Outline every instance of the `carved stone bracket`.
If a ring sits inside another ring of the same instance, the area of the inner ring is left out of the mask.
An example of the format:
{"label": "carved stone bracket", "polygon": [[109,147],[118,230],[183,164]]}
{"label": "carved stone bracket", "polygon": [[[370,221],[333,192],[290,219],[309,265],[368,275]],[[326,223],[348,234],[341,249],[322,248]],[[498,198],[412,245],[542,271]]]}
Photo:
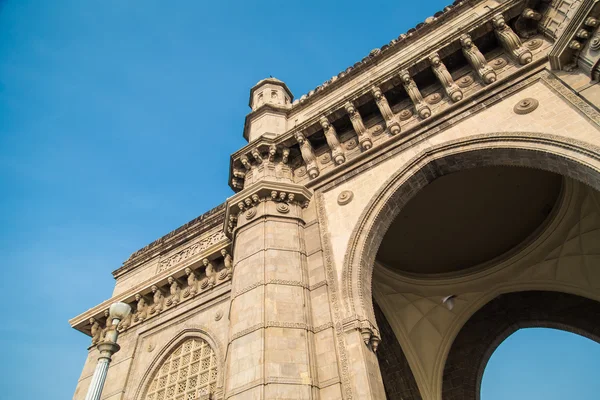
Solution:
{"label": "carved stone bracket", "polygon": [[334,161],[337,166],[345,162],[345,153],[340,143],[339,138],[335,129],[328,119],[324,116],[319,119],[320,124],[323,129],[326,140],[329,147],[331,151],[331,157]]}
{"label": "carved stone bracket", "polygon": [[381,114],[383,117],[390,134],[394,135],[399,134],[401,130],[400,125],[391,109],[387,100],[385,96],[380,88],[375,85],[371,90]]}
{"label": "carved stone bracket", "polygon": [[423,97],[414,81],[407,70],[402,70],[399,74],[400,78],[405,89],[411,99],[416,111],[420,118],[425,119],[431,116],[431,110],[424,100]]}
{"label": "carved stone bracket", "polygon": [[361,116],[353,102],[348,101],[344,107],[350,119],[354,129],[358,137],[359,144],[363,150],[369,150],[373,145],[372,140],[365,126]]}
{"label": "carved stone bracket", "polygon": [[467,34],[463,34],[460,38],[460,42],[463,54],[469,63],[483,82],[487,84],[492,83],[496,81],[496,74],[492,68],[487,63],[485,57],[475,45],[472,40],[471,36]]}
{"label": "carved stone bracket", "polygon": [[320,172],[314,151],[311,144],[303,133],[297,132],[295,136],[296,140],[299,144],[302,157],[306,165],[306,167],[309,177],[312,179],[316,178]]}
{"label": "carved stone bracket", "polygon": [[462,100],[463,94],[460,88],[455,84],[453,79],[437,53],[432,53],[428,58],[432,69],[438,80],[441,84],[445,91],[448,96],[454,102]]}
{"label": "carved stone bracket", "polygon": [[503,15],[502,14],[498,14],[493,17],[492,21],[496,36],[504,49],[510,55],[522,65],[530,63],[533,59],[531,51],[522,45],[521,41],[517,34],[507,25]]}

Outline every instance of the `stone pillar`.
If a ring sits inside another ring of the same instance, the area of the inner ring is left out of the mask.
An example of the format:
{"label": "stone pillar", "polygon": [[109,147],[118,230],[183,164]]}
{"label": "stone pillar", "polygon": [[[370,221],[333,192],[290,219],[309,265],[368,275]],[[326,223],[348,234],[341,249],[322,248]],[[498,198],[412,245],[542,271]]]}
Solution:
{"label": "stone pillar", "polygon": [[237,216],[237,225],[232,229],[233,249],[233,269],[229,343],[226,365],[225,399],[318,399],[316,370],[306,255],[304,239],[303,207],[312,195],[304,187],[289,183],[263,181],[245,189],[228,200],[228,215]]}

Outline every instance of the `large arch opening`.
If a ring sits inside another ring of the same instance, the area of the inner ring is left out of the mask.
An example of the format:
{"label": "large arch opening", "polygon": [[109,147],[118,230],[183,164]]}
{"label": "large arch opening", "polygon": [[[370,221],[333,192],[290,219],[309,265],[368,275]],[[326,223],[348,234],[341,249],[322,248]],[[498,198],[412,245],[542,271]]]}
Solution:
{"label": "large arch opening", "polygon": [[480,400],[482,374],[492,354],[505,339],[521,328],[541,327],[558,329],[579,334],[600,344],[600,303],[583,297],[565,293],[542,291],[528,291],[504,294],[495,298],[476,312],[462,328],[453,343],[445,363],[442,387],[442,400]]}
{"label": "large arch opening", "polygon": [[482,400],[527,399],[537,398],[550,399],[561,399],[574,398],[584,400],[594,400],[600,392],[600,383],[597,379],[597,372],[600,368],[600,346],[587,338],[566,331],[544,328],[526,328],[518,330],[501,343],[491,356],[485,368],[482,379],[480,396]]}
{"label": "large arch opening", "polygon": [[[465,394],[469,385],[480,385],[463,376],[462,380],[446,371],[452,363],[448,352],[460,327],[476,309],[457,315],[442,315],[437,322],[445,318],[450,329],[441,328],[428,316],[442,309],[440,292],[431,296],[421,293],[405,296],[403,302],[409,303],[411,315],[406,317],[389,312],[391,302],[376,304],[380,299],[374,290],[373,268],[384,268],[388,277],[400,275],[405,282],[428,281],[434,282],[483,275],[503,260],[511,259],[543,234],[551,224],[563,203],[565,188],[573,182],[584,182],[595,194],[596,207],[600,212],[600,198],[597,191],[600,186],[600,155],[589,153],[579,159],[558,149],[564,145],[549,141],[543,145],[536,141],[524,145],[527,139],[523,137],[517,139],[498,134],[437,146],[407,162],[405,168],[392,176],[374,196],[359,218],[359,222],[351,235],[342,273],[342,295],[349,313],[361,319],[361,324],[370,323],[381,339],[377,357],[388,399],[420,399],[424,398],[469,399]],[[403,349],[404,343],[419,335],[413,327],[421,323],[437,336],[435,346],[420,338],[415,348]],[[591,337],[599,333],[587,328],[576,327]],[[547,324],[560,324],[560,318],[548,318]],[[414,359],[429,357],[419,366]],[[581,293],[577,290],[566,289],[565,293]],[[564,294],[595,303],[584,297]],[[507,291],[499,288],[493,296]],[[448,390],[447,375],[453,386]],[[538,290],[524,286],[523,290]],[[556,287],[544,290],[564,290]]]}

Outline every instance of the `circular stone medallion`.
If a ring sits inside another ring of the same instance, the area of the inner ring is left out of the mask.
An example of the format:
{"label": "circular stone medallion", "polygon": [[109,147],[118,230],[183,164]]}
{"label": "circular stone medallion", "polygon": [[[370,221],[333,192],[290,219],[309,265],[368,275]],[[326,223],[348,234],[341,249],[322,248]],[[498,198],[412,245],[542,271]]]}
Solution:
{"label": "circular stone medallion", "polygon": [[214,318],[215,321],[219,321],[223,316],[223,312],[220,310],[218,310],[215,315]]}
{"label": "circular stone medallion", "polygon": [[306,175],[307,171],[305,167],[303,166],[295,170],[295,174],[299,177],[302,177]]}
{"label": "circular stone medallion", "polygon": [[283,214],[289,213],[290,209],[288,205],[285,203],[278,203],[276,207],[277,211]]}
{"label": "circular stone medallion", "polygon": [[245,215],[247,220],[253,219],[256,214],[256,211],[257,213],[255,206],[247,211]]}
{"label": "circular stone medallion", "polygon": [[514,112],[521,115],[523,114],[527,114],[533,111],[537,108],[539,104],[538,100],[531,98],[525,98],[518,102],[514,107]]}
{"label": "circular stone medallion", "polygon": [[324,153],[320,158],[320,163],[322,164],[326,164],[330,162],[331,162],[331,155],[328,153]]}
{"label": "circular stone medallion", "polygon": [[346,147],[347,150],[351,150],[355,148],[357,146],[357,142],[356,139],[350,139],[345,143]]}
{"label": "circular stone medallion", "polygon": [[439,93],[434,93],[430,95],[429,95],[426,100],[428,104],[435,104],[439,103],[442,99],[442,95]]}
{"label": "circular stone medallion", "polygon": [[471,75],[466,75],[457,80],[457,85],[461,88],[465,88],[471,86],[474,82],[473,77],[472,79]]}
{"label": "circular stone medallion", "polygon": [[542,40],[538,39],[532,39],[526,43],[526,45],[528,49],[533,50],[537,49],[542,46],[543,43]]}
{"label": "circular stone medallion", "polygon": [[490,64],[494,70],[497,70],[502,68],[507,65],[507,60],[502,57],[498,57],[490,62]]}
{"label": "circular stone medallion", "polygon": [[350,203],[353,198],[353,192],[348,190],[343,190],[339,195],[337,201],[339,205],[346,205],[346,204]]}
{"label": "circular stone medallion", "polygon": [[399,118],[402,122],[411,118],[413,114],[411,110],[407,109],[403,109],[399,114]]}

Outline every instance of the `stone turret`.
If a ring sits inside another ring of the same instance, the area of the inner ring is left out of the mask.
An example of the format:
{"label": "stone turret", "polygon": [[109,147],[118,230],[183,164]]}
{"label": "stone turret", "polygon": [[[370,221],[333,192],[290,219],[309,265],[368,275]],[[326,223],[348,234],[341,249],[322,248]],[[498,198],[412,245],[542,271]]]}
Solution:
{"label": "stone turret", "polygon": [[246,117],[244,132],[244,137],[251,142],[263,136],[273,138],[287,131],[287,113],[291,106],[293,99],[293,95],[285,83],[278,79],[270,77],[260,81],[251,89],[250,94],[249,106],[252,110]]}

